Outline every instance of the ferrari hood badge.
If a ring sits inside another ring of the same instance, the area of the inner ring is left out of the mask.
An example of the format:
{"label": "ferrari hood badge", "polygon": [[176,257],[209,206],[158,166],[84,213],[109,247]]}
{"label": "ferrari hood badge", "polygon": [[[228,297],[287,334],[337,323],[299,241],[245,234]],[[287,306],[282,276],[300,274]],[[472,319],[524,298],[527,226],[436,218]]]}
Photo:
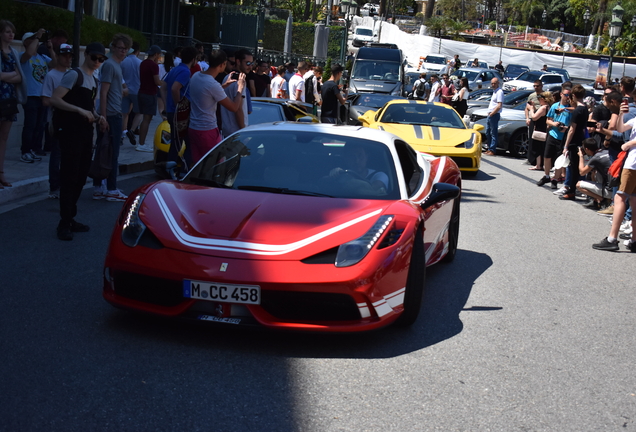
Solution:
{"label": "ferrari hood badge", "polygon": [[227,271],[228,263],[222,263],[220,267],[220,271],[223,272]]}

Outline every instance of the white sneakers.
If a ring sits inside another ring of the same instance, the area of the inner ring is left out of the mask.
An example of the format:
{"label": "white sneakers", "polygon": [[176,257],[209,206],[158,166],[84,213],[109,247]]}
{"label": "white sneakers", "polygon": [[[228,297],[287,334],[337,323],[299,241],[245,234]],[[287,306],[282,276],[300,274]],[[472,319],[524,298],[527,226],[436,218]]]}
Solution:
{"label": "white sneakers", "polygon": [[136,151],[145,152],[152,152],[154,151],[154,147],[153,144],[146,144],[142,145],[140,144],[136,146]]}
{"label": "white sneakers", "polygon": [[115,202],[119,201],[120,202],[124,201],[128,198],[120,189],[110,191],[106,191],[104,187],[100,186],[94,188],[93,196],[92,196],[94,200],[98,200],[105,199],[108,201]]}

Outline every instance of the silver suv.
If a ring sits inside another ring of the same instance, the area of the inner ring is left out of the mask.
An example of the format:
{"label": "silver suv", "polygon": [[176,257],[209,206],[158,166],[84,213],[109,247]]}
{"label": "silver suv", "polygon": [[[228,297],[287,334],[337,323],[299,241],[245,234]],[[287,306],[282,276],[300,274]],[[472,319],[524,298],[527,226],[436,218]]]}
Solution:
{"label": "silver suv", "polygon": [[504,87],[503,85],[504,90],[514,91],[519,90],[533,90],[533,85],[536,80],[540,80],[543,84],[544,90],[549,91],[559,88],[565,82],[565,78],[560,74],[541,71],[528,71],[523,73],[515,79],[505,82]]}

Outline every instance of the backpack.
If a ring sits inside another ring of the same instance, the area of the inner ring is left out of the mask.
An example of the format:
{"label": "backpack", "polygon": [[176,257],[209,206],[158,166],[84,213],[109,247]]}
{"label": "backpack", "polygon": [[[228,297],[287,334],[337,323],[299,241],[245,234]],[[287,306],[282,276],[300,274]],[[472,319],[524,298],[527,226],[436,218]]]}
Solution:
{"label": "backpack", "polygon": [[422,97],[425,95],[426,89],[426,81],[424,80],[420,80],[417,86],[416,91],[416,96],[418,97]]}
{"label": "backpack", "polygon": [[306,79],[305,80],[305,102],[310,104],[314,104],[316,101],[314,94],[314,90],[313,81],[315,77],[314,74]]}
{"label": "backpack", "polygon": [[[65,114],[52,107],[52,111],[51,120],[48,125],[48,131],[50,136],[54,137],[59,138],[59,132],[60,132],[63,120],[62,117]],[[83,86],[84,75],[79,67],[76,67],[71,69],[76,72],[78,76],[73,88],[68,91],[71,92]],[[98,80],[94,76],[95,87],[99,88]]]}

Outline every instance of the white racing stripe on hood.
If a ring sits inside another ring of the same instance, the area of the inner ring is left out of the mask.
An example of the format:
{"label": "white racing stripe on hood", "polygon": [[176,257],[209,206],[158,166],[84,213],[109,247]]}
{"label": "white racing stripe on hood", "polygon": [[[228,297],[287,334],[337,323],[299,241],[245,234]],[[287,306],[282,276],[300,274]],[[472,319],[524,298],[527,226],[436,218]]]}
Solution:
{"label": "white racing stripe on hood", "polygon": [[275,245],[229,240],[211,239],[193,236],[184,232],[176,221],[165,201],[158,190],[154,190],[153,194],[165,219],[172,232],[180,243],[189,247],[201,249],[237,252],[249,254],[264,255],[280,255],[288,253],[301,248],[372,217],[376,216],[382,212],[382,208],[377,210],[302,240],[293,243],[282,245]]}

